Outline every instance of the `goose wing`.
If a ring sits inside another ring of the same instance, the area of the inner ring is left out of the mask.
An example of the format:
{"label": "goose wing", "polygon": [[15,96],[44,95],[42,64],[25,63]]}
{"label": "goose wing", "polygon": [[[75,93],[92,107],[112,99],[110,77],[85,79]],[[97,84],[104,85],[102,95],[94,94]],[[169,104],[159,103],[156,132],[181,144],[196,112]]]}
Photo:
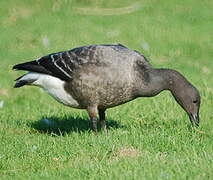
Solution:
{"label": "goose wing", "polygon": [[51,75],[61,79],[65,81],[70,81],[68,80],[72,79],[72,72],[83,64],[90,62],[92,63],[95,49],[95,48],[91,46],[89,47],[81,47],[66,51],[55,53],[50,54],[46,56],[44,56],[36,60],[19,64],[16,65],[12,68],[15,70],[26,70],[28,71],[42,73]]}
{"label": "goose wing", "polygon": [[105,66],[108,64],[117,63],[119,68],[119,64],[124,62],[128,63],[132,59],[137,59],[137,57],[142,57],[140,62],[146,66],[150,66],[148,62],[140,53],[130,50],[123,45],[120,44],[116,45],[100,45],[84,46],[76,48],[66,51],[55,53],[50,54],[42,57],[36,60],[19,64],[14,66],[13,69],[18,70],[24,70],[52,75],[65,81],[68,81],[72,79],[72,75],[75,70],[82,67],[83,65],[90,64],[94,64],[97,66]]}

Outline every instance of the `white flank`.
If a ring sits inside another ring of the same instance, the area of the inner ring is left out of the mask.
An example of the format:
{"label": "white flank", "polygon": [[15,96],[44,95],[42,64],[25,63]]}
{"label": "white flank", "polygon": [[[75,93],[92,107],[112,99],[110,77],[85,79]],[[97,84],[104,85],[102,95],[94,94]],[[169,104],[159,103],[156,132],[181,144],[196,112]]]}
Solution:
{"label": "white flank", "polygon": [[46,91],[59,102],[64,104],[65,105],[76,108],[80,108],[80,107],[77,101],[69,94],[65,91],[64,86],[65,82],[61,80],[58,78],[48,75],[39,73],[30,72],[28,73],[19,80],[36,80],[30,85],[38,86],[42,88]]}

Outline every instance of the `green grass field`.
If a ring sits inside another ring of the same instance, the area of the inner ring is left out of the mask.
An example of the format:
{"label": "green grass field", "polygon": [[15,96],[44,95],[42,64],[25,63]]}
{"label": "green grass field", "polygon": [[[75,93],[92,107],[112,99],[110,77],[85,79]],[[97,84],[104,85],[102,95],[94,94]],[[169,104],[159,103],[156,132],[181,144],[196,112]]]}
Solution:
{"label": "green grass field", "polygon": [[[135,11],[125,14],[119,14],[123,7],[131,7],[134,1],[110,0],[106,1],[100,0],[72,0],[51,1],[31,0],[0,0],[0,23],[0,179],[163,179],[197,179],[202,180],[213,179],[213,60],[213,36],[212,32],[213,12],[213,0],[187,0],[183,1],[173,0],[145,0],[136,2]],[[186,76],[200,91],[202,99],[201,112],[201,122],[199,131],[193,131],[187,116],[174,100],[170,92],[164,92],[154,98],[141,98],[107,111],[109,130],[107,135],[103,133],[95,136],[90,130],[87,112],[66,107],[58,103],[41,90],[34,87],[26,87],[19,89],[13,89],[14,79],[24,73],[11,71],[13,64],[35,59],[40,56],[50,53],[85,45],[105,43],[121,43],[144,54],[150,61],[153,66],[176,69]],[[79,13],[78,8],[90,9],[86,15]],[[94,8],[103,14],[94,15]],[[45,118],[50,119],[50,124],[46,123]],[[111,15],[106,16],[105,12],[110,12]]]}

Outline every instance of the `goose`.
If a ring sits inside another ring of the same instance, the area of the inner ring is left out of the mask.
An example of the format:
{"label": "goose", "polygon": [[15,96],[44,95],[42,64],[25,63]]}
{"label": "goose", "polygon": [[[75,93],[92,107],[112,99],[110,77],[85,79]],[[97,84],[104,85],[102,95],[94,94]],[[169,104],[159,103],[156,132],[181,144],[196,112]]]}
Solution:
{"label": "goose", "polygon": [[60,103],[73,108],[86,109],[90,118],[92,130],[98,132],[97,124],[100,123],[101,130],[106,130],[106,122],[105,113],[106,109],[111,108],[126,103],[139,97],[152,97],[157,95],[164,90],[170,91],[176,101],[183,109],[187,114],[193,126],[198,127],[199,123],[200,96],[199,92],[182,74],[175,70],[171,69],[159,69],[153,68],[144,55],[134,50],[129,49],[123,45],[119,44],[106,44],[102,45],[96,45],[84,46],[65,51],[50,54],[29,62],[18,64],[13,67],[14,70],[24,70],[29,72],[17,79],[14,87],[17,88],[27,85],[31,85],[41,87]]}

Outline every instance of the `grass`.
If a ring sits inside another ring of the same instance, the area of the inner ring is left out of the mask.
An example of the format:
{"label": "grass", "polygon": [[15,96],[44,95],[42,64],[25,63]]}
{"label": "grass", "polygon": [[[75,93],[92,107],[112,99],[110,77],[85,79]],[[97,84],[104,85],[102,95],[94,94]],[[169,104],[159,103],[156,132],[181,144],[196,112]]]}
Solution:
{"label": "grass", "polygon": [[[0,101],[4,103],[0,110],[0,179],[151,179],[213,179],[213,145],[212,141],[213,135],[212,125],[213,117],[213,80],[212,17],[213,2],[209,0],[198,1],[188,0],[184,1],[172,0],[147,0],[141,1],[141,8],[133,13],[114,16],[107,16],[83,15],[75,13],[74,8],[82,7],[111,8],[119,8],[129,6],[134,2],[129,0],[124,1],[94,1],[90,0],[72,1],[65,0],[59,1],[44,1],[20,0],[15,2],[11,0],[1,0],[0,5],[1,9],[0,14]],[[193,131],[187,116],[176,103],[169,92],[164,92],[153,98],[142,98],[112,109],[109,109],[107,113],[109,129],[108,135],[101,133],[97,136],[89,131],[89,122],[86,112],[65,107],[59,104],[37,88],[31,87],[19,89],[12,89],[14,79],[24,72],[14,72],[10,69],[14,64],[25,61],[53,52],[64,50],[83,45],[118,42],[124,44],[132,49],[136,49],[146,55],[154,67],[165,67],[178,70],[183,74],[200,90],[202,98],[201,113],[201,124],[200,131]],[[51,120],[45,122],[45,118]]]}

